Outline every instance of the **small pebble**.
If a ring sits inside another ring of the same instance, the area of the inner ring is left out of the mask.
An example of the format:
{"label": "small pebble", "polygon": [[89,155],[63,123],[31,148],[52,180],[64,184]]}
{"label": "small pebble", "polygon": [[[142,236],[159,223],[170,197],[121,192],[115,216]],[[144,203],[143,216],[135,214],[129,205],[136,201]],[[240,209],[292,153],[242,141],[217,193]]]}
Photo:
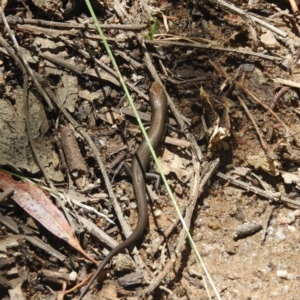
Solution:
{"label": "small pebble", "polygon": [[74,271],[72,271],[69,276],[71,281],[75,281],[77,278],[77,273]]}
{"label": "small pebble", "polygon": [[286,238],[285,234],[283,232],[283,228],[279,228],[276,233],[276,237],[280,240],[285,240]]}
{"label": "small pebble", "polygon": [[105,147],[106,146],[106,142],[102,139],[98,139],[98,142],[101,147]]}
{"label": "small pebble", "polygon": [[287,227],[289,231],[293,233],[296,232],[296,227],[293,226],[289,226]]}
{"label": "small pebble", "polygon": [[137,207],[137,206],[136,202],[130,202],[130,207],[134,209],[138,208]]}
{"label": "small pebble", "polygon": [[157,217],[162,215],[162,211],[160,209],[156,209],[158,210],[155,210],[154,215]]}
{"label": "small pebble", "polygon": [[285,270],[277,270],[277,277],[287,279],[288,275],[288,272]]}

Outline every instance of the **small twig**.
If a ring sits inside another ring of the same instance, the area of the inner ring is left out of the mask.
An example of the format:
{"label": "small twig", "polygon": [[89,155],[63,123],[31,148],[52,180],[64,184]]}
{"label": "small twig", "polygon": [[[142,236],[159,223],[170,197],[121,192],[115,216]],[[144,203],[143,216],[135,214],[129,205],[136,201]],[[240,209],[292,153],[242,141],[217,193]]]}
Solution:
{"label": "small twig", "polygon": [[119,50],[115,50],[114,52],[115,54],[120,56],[136,69],[143,69],[144,65],[133,59],[127,55],[126,54],[125,52]]}
{"label": "small twig", "polygon": [[168,293],[171,297],[171,299],[176,300],[179,298],[169,289],[168,289],[164,286],[159,286],[159,290],[160,289]]}
{"label": "small twig", "polygon": [[289,0],[293,14],[296,15],[300,14],[299,13],[299,10],[296,2],[294,1],[296,0]]}
{"label": "small twig", "polygon": [[271,109],[273,110],[275,106],[275,104],[276,106],[279,100],[283,95],[285,93],[291,88],[289,87],[282,87],[278,93],[276,94],[272,103],[270,106]]}
{"label": "small twig", "polygon": [[191,142],[186,140],[176,138],[168,137],[168,135],[165,139],[165,143],[168,144],[175,145],[173,146],[178,146],[182,148],[189,148],[191,146]]}
{"label": "small twig", "polygon": [[55,38],[59,37],[61,35],[75,37],[81,37],[82,35],[83,34],[79,31],[71,30],[63,30],[50,28],[46,28],[37,26],[27,25],[17,25],[15,28],[17,31],[25,33],[33,33],[36,35],[47,35],[52,37]]}
{"label": "small twig", "polygon": [[238,99],[240,103],[244,110],[245,110],[246,114],[251,121],[255,129],[260,140],[261,145],[266,155],[268,154],[268,149],[266,144],[258,127],[255,121],[252,116],[247,107],[239,96],[237,96]]}
{"label": "small twig", "polygon": [[292,108],[290,109],[295,113],[300,116],[300,111],[296,109]]}
{"label": "small twig", "polygon": [[[180,220],[180,219],[177,215],[177,217],[167,229],[163,231],[162,236],[157,240],[156,240],[155,244],[153,244],[151,245],[151,249],[149,252],[153,258],[154,256],[159,249],[159,248],[161,245],[167,238],[177,226]],[[182,215],[186,214],[185,213],[185,207],[183,211],[182,210]]]}
{"label": "small twig", "polygon": [[84,229],[86,230],[96,239],[102,244],[112,249],[116,247],[119,243],[105,232],[99,228],[96,224],[89,220],[84,217],[80,216],[75,216],[78,214],[74,214],[72,213],[73,216],[77,218],[79,222],[83,225]]}
{"label": "small twig", "polygon": [[205,119],[205,117],[203,113],[201,116],[201,121],[204,134],[205,138],[208,140],[209,140],[209,136],[210,136],[207,126]]}
{"label": "small twig", "polygon": [[260,184],[263,188],[263,189],[267,191],[272,192],[275,190],[264,181],[261,178],[261,177],[252,172],[251,171],[251,176],[255,178]]}
{"label": "small twig", "polygon": [[214,61],[213,61],[210,59],[208,60],[212,67],[220,74],[227,79],[231,79],[231,77],[230,76],[222,66],[218,60]]}
{"label": "small twig", "polygon": [[68,167],[65,157],[62,147],[61,141],[58,137],[56,133],[52,136],[52,141],[53,145],[55,145],[59,158],[60,166],[60,171],[62,171],[66,177],[67,182],[70,190],[73,184],[70,173]]}
{"label": "small twig", "polygon": [[89,211],[103,218],[109,222],[110,223],[114,225],[115,225],[115,222],[113,221],[104,214],[100,212],[98,212],[98,210],[91,206],[86,205],[74,199],[71,199],[71,201],[79,207],[81,207],[85,209],[87,211]]}
{"label": "small twig", "polygon": [[151,282],[149,286],[145,289],[141,291],[142,296],[143,295],[147,295],[154,291],[160,284],[164,278],[168,275],[170,270],[173,266],[176,260],[176,258],[174,254],[171,257],[171,259],[169,261],[166,265],[163,271],[156,276]]}
{"label": "small twig", "polygon": [[[207,182],[214,174],[220,162],[220,159],[217,159],[210,163],[205,166],[200,178],[200,166],[193,156],[193,164],[195,167],[194,177],[191,186],[191,190],[189,199],[190,201],[188,207],[187,205],[186,214],[184,219],[188,228],[190,228],[191,221],[194,210],[198,199],[201,195],[203,193],[203,189]],[[179,235],[178,240],[175,251],[176,255],[178,256],[182,250],[187,237],[186,232],[183,228]],[[203,278],[206,291],[210,299],[210,294],[208,288],[206,280]]]}
{"label": "small twig", "polygon": [[[188,227],[190,226],[193,213],[198,199],[201,195],[204,187],[210,178],[212,177],[220,163],[220,159],[217,159],[212,162],[207,164],[202,172],[202,176],[200,177],[200,164],[194,161],[193,163],[195,167],[193,182],[191,184],[191,188],[189,200],[189,204],[186,209],[185,221]],[[186,238],[186,234],[185,230],[181,230],[178,240],[176,248],[176,254],[179,255],[182,250],[182,247],[185,242]]]}
{"label": "small twig", "polygon": [[11,58],[15,61],[16,65],[20,68],[23,74],[26,74],[26,71],[23,65],[15,51],[11,46],[11,45],[7,43],[7,41],[2,37],[4,36],[0,35],[0,43],[1,47],[5,48],[5,49]]}
{"label": "small twig", "polygon": [[0,203],[6,199],[8,197],[13,195],[14,193],[14,188],[10,187],[11,188],[6,189],[4,192],[0,193]]}
{"label": "small twig", "polygon": [[[140,89],[128,82],[126,82],[126,85],[132,90],[138,94],[143,98],[148,101],[149,101],[149,97],[140,90]],[[118,78],[117,73],[112,69],[110,67],[103,63],[99,60],[95,58],[94,57],[95,62],[105,70],[112,74],[113,75],[117,78]]]}
{"label": "small twig", "polygon": [[[80,226],[76,223],[75,223],[73,218],[71,217],[69,208],[68,208],[64,205],[64,201],[61,200],[65,197],[63,197],[57,196],[53,193],[50,194],[56,199],[56,203],[57,207],[58,207],[64,212],[65,216],[69,223],[71,227],[73,233],[75,236],[75,233],[79,231]],[[68,202],[73,210],[75,211],[74,207],[70,201],[68,201]]]}
{"label": "small twig", "polygon": [[277,115],[272,109],[262,102],[253,94],[246,88],[241,84],[237,82],[234,83],[239,87],[249,96],[267,110],[281,125],[285,128],[286,132],[289,132],[289,128],[288,127]]}
{"label": "small twig", "polygon": [[263,229],[262,238],[261,245],[263,245],[265,241],[267,234],[267,230],[269,222],[273,213],[278,206],[274,206],[276,207],[272,207],[269,212],[266,219],[264,228]]}
{"label": "small twig", "polygon": [[[23,24],[29,24],[33,25],[44,26],[52,28],[66,28],[75,29],[92,30],[96,30],[96,26],[94,24],[78,23],[57,22],[38,19],[29,19],[18,17],[14,17],[12,16],[7,20],[10,25]],[[124,30],[135,31],[139,31],[145,29],[147,26],[147,24],[101,24],[101,28],[106,29]],[[0,23],[4,23],[3,22],[0,18]]]}
{"label": "small twig", "polygon": [[272,80],[276,83],[278,83],[286,86],[298,88],[299,90],[300,86],[300,83],[298,83],[294,81],[286,79],[280,78],[275,78]]}
{"label": "small twig", "polygon": [[204,157],[198,144],[195,138],[195,135],[190,133],[186,133],[185,135],[186,135],[187,140],[191,142],[191,146],[192,152],[196,155],[197,159],[201,162],[203,161]]}
{"label": "small twig", "polygon": [[28,93],[28,76],[25,72],[25,74],[23,74],[24,78],[23,85],[23,108],[25,123],[26,126],[28,139],[31,147],[32,152],[34,156],[36,162],[43,174],[47,183],[50,184],[50,180],[45,169],[43,165],[40,161],[39,157],[32,134],[32,133],[29,114]]}
{"label": "small twig", "polygon": [[[189,203],[186,209],[186,213],[184,219],[186,223],[188,228],[190,228],[191,221],[191,217],[194,211],[194,206],[195,208],[196,201],[198,198],[198,188],[200,181],[200,166],[199,162],[195,162],[193,157],[194,165],[194,171],[192,179],[190,185],[189,199]],[[185,245],[186,239],[186,231],[182,228],[179,234],[176,248],[175,252],[177,256],[181,253],[184,243]]]}
{"label": "small twig", "polygon": [[39,57],[41,57],[57,65],[61,66],[70,70],[79,75],[82,75],[83,71],[85,67],[84,65],[74,65],[61,58],[57,56],[52,55],[45,53],[39,53]]}
{"label": "small twig", "polygon": [[167,46],[173,47],[176,46],[181,47],[198,48],[206,50],[210,50],[228,52],[236,53],[238,54],[252,56],[272,61],[282,61],[282,58],[268,55],[260,53],[250,51],[246,51],[234,49],[215,46],[211,45],[207,45],[198,43],[188,43],[176,42],[161,40],[146,40],[144,42],[147,44],[149,44]]}
{"label": "small twig", "polygon": [[228,181],[233,184],[237,186],[241,187],[247,191],[250,191],[275,202],[282,202],[290,204],[295,205],[300,208],[300,202],[296,201],[294,201],[286,197],[281,196],[280,192],[275,193],[266,191],[259,188],[255,187],[248,183],[238,180],[231,176],[218,172],[216,175],[221,178]]}
{"label": "small twig", "polygon": [[[122,161],[124,161],[128,151],[127,146],[128,145],[125,145],[120,149],[117,150],[122,151],[121,153],[118,154],[111,162],[108,166],[108,168],[112,170],[117,165]],[[124,150],[127,150],[127,151],[123,151]],[[112,153],[111,154],[112,156]]]}
{"label": "small twig", "polygon": [[201,77],[196,77],[191,79],[183,80],[177,80],[172,78],[168,76],[164,79],[167,81],[175,85],[182,85],[192,83],[197,83],[199,80],[200,82],[207,81],[211,81],[212,79],[212,75],[208,74],[207,75],[199,76]]}

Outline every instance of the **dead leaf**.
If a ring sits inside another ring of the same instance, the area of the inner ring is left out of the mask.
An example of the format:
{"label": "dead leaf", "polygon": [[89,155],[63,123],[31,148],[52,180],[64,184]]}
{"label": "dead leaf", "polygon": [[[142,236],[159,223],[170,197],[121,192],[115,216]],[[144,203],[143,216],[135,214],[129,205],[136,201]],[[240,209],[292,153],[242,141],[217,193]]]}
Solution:
{"label": "dead leaf", "polygon": [[280,173],[281,164],[276,160],[269,160],[263,151],[259,151],[257,155],[254,155],[250,154],[246,156],[246,160],[247,164],[252,166],[256,169],[261,169],[269,174],[273,176],[278,176]]}
{"label": "dead leaf", "polygon": [[184,183],[188,181],[191,177],[193,172],[193,168],[188,166],[190,163],[190,158],[185,158],[171,152],[166,148],[165,148],[162,156],[159,160],[161,164],[164,174],[168,175],[171,172],[175,173],[177,177],[180,181]]}
{"label": "dead leaf", "polygon": [[77,238],[73,234],[72,230],[64,215],[52,202],[40,188],[30,183],[21,183],[13,179],[11,175],[0,171],[0,188],[4,190],[10,187],[14,187],[14,194],[11,198],[31,216],[39,222],[47,229],[56,236],[62,239],[88,259],[94,263],[99,264],[82,249]]}

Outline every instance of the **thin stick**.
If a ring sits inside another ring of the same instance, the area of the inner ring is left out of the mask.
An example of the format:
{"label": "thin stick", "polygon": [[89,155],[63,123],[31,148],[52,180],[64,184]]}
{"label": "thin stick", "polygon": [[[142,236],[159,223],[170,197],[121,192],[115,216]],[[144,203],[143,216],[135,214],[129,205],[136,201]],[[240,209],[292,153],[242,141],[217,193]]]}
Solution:
{"label": "thin stick", "polygon": [[13,195],[14,193],[14,189],[11,187],[7,189],[1,193],[0,194],[0,203],[6,199],[8,197]]}
{"label": "thin stick", "polygon": [[258,136],[260,140],[261,145],[263,149],[266,154],[268,153],[268,149],[266,144],[258,127],[255,121],[252,116],[247,107],[239,96],[237,96],[238,99],[240,103],[244,110],[245,110],[246,114],[251,121],[253,125],[254,126]]}
{"label": "thin stick", "polygon": [[263,245],[265,241],[267,235],[267,231],[269,223],[269,222],[274,211],[278,206],[274,207],[272,207],[269,212],[266,219],[264,228],[263,229],[262,238],[261,245]]}
{"label": "thin stick", "polygon": [[[38,19],[29,19],[18,17],[11,17],[7,20],[10,25],[23,24],[28,24],[35,25],[44,26],[52,28],[62,28],[79,29],[92,30],[96,30],[96,26],[94,24],[78,23],[73,23],[59,22],[49,21]],[[127,30],[132,31],[139,31],[145,29],[147,26],[147,24],[101,24],[101,27],[104,29]],[[3,20],[0,19],[0,23],[2,22],[3,24]]]}
{"label": "thin stick", "polygon": [[266,55],[261,53],[258,53],[250,51],[246,51],[234,49],[215,46],[202,44],[198,43],[188,43],[176,42],[161,40],[146,40],[144,41],[147,45],[148,44],[160,45],[173,47],[176,46],[181,47],[198,48],[208,50],[221,51],[226,52],[230,52],[239,54],[244,55],[253,56],[272,61],[282,61],[282,58],[273,56]]}
{"label": "thin stick", "polygon": [[151,282],[149,286],[145,289],[141,291],[142,295],[147,295],[154,291],[160,284],[162,281],[168,274],[170,270],[173,266],[176,260],[176,258],[174,254],[171,257],[171,258],[166,265],[163,271],[156,276]]}
{"label": "thin stick", "polygon": [[238,186],[241,187],[247,191],[251,191],[252,192],[275,202],[282,202],[290,204],[295,205],[300,208],[300,204],[298,201],[294,201],[286,197],[281,196],[280,192],[275,193],[269,192],[253,186],[252,185],[236,179],[234,177],[218,172],[216,175],[221,178],[226,180],[233,184]]}
{"label": "thin stick", "polygon": [[234,83],[238,86],[249,96],[263,107],[275,118],[276,118],[277,121],[285,128],[286,132],[289,132],[289,128],[287,126],[277,115],[271,108],[262,102],[253,94],[246,88],[241,84],[240,84],[237,82]]}
{"label": "thin stick", "polygon": [[28,74],[24,74],[23,89],[23,109],[25,121],[27,132],[27,134],[31,148],[37,164],[42,172],[45,178],[47,183],[50,184],[50,180],[44,167],[42,163],[40,162],[39,157],[32,134],[30,123],[30,119],[28,109]]}

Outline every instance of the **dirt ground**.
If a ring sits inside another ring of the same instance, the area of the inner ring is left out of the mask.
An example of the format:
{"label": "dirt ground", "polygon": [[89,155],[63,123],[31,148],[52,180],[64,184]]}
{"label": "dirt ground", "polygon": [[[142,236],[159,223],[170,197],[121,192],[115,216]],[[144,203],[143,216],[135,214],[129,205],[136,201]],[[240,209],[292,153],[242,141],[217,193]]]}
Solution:
{"label": "dirt ground", "polygon": [[[140,1],[92,1],[92,5],[143,122],[150,122],[149,91],[152,81],[160,81],[169,96],[168,122],[173,128],[167,130],[167,136],[156,151],[162,168],[205,266],[198,265],[195,250],[191,248],[166,188],[162,183],[157,192],[153,180],[147,181],[149,200],[148,225],[143,235],[126,254],[119,254],[92,285],[84,299],[261,299],[300,299],[300,226],[300,166],[299,45],[299,14],[296,3],[280,1]],[[0,201],[0,299],[77,299],[82,291],[77,285],[96,269],[95,264],[128,235],[128,225],[134,229],[139,217],[131,180],[125,172],[115,173],[116,166],[125,159],[130,165],[132,156],[143,139],[140,130],[102,42],[96,31],[84,1],[45,0],[41,1],[9,1],[3,9],[9,26],[18,44],[12,38],[1,16],[0,59],[0,187],[3,191]],[[158,169],[151,159],[148,172],[157,173]],[[217,294],[212,286],[204,268],[208,270]],[[20,177],[30,179],[32,183],[21,183]],[[58,218],[68,219],[62,226]]]}

